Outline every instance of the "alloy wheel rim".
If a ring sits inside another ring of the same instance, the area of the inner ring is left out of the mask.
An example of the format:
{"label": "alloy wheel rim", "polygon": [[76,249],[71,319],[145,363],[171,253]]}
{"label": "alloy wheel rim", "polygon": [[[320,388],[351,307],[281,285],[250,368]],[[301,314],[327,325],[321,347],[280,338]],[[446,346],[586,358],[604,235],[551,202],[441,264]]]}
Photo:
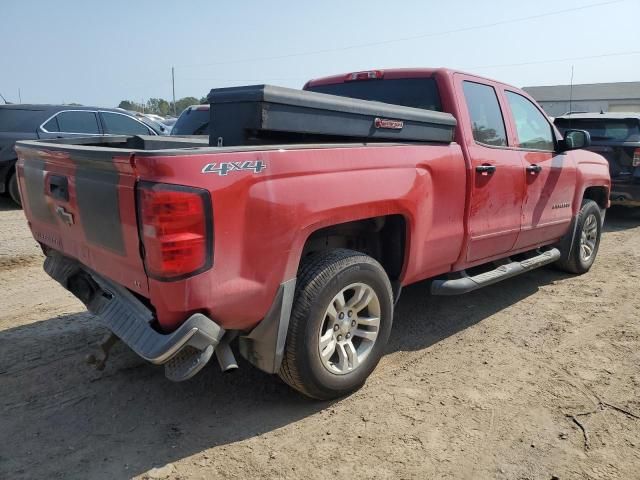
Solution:
{"label": "alloy wheel rim", "polygon": [[333,374],[342,375],[355,371],[369,355],[375,344],[379,333],[381,312],[379,298],[371,286],[363,283],[355,283],[349,285],[336,294],[327,307],[319,333],[319,346],[318,351],[321,362],[326,369]]}
{"label": "alloy wheel rim", "polygon": [[598,229],[597,220],[594,214],[590,214],[586,219],[583,225],[580,240],[580,255],[582,260],[586,262],[592,258],[595,252],[597,241],[597,233]]}

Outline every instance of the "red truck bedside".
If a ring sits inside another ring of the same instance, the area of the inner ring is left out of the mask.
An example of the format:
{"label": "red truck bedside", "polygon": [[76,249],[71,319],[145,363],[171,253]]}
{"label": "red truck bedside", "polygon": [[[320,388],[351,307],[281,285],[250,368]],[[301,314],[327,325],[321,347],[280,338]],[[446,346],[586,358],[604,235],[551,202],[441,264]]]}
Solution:
{"label": "red truck bedside", "polygon": [[[432,295],[458,295],[551,263],[576,274],[588,271],[596,256],[611,184],[606,160],[581,148],[589,145],[589,134],[575,129],[561,136],[534,101],[519,89],[487,79],[445,69],[408,69],[359,72],[309,81],[303,91],[278,90],[289,103],[275,106],[259,119],[291,125],[290,131],[263,125],[237,129],[247,140],[230,146],[232,116],[215,117],[216,112],[234,111],[236,91],[212,91],[212,126],[210,147],[194,139],[123,137],[17,142],[19,183],[30,228],[46,254],[45,271],[84,302],[104,325],[146,360],[164,365],[168,379],[185,380],[199,371],[215,353],[223,369],[236,366],[231,346],[237,342],[241,354],[262,370],[279,374],[289,385],[314,398],[330,398],[346,394],[362,385],[381,357],[391,328],[394,304],[403,286],[429,278]],[[363,124],[370,137],[347,138],[329,129],[346,126],[355,132]],[[412,130],[426,141],[392,140]],[[314,114],[295,116],[294,109],[309,107]],[[298,126],[311,121],[315,127]]]}

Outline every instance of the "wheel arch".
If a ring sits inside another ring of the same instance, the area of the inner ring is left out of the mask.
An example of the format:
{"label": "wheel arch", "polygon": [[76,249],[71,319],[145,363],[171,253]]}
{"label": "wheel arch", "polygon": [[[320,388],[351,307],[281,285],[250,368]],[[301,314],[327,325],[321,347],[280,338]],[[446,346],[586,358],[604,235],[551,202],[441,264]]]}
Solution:
{"label": "wheel arch", "polygon": [[409,221],[404,214],[397,213],[364,218],[328,225],[323,225],[308,232],[304,241],[298,261],[298,266],[308,256],[318,252],[341,248],[357,251],[370,256],[379,262],[387,274],[392,285],[395,298],[399,295],[401,281],[406,267],[409,239]]}
{"label": "wheel arch", "polygon": [[603,186],[589,186],[585,188],[582,196],[582,200],[587,199],[595,201],[601,209],[605,209],[609,207],[609,191],[607,187]]}

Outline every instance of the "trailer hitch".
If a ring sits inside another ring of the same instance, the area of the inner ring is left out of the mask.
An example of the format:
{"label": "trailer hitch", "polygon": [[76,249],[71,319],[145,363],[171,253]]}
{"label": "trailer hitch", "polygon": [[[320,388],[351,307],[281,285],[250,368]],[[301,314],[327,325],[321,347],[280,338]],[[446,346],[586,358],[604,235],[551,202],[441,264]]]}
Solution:
{"label": "trailer hitch", "polygon": [[114,333],[108,333],[98,345],[98,349],[97,349],[86,357],[86,361],[89,365],[93,365],[96,369],[100,371],[104,370],[111,348],[120,340]]}

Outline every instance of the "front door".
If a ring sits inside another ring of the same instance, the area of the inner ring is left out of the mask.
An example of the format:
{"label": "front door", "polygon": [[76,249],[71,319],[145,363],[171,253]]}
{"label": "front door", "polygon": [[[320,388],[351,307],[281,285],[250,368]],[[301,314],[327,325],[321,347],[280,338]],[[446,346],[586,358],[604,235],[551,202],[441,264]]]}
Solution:
{"label": "front door", "polygon": [[509,91],[504,91],[517,137],[517,146],[524,163],[526,182],[526,193],[522,210],[522,224],[515,248],[520,249],[549,243],[562,237],[569,227],[572,217],[572,204],[576,180],[576,168],[573,156],[569,153],[557,153],[553,129],[546,117],[531,101],[521,94]]}
{"label": "front door", "polygon": [[[466,102],[467,121],[462,122],[464,130],[464,141],[471,164],[471,196],[469,200],[468,229],[469,240],[466,255],[466,262],[474,262],[491,257],[495,257],[512,250],[520,233],[522,208],[524,189],[523,160],[519,152],[509,146],[507,134],[498,86],[479,82],[475,78],[460,75],[457,84],[461,90]],[[461,114],[465,115],[465,109],[461,107]]]}

